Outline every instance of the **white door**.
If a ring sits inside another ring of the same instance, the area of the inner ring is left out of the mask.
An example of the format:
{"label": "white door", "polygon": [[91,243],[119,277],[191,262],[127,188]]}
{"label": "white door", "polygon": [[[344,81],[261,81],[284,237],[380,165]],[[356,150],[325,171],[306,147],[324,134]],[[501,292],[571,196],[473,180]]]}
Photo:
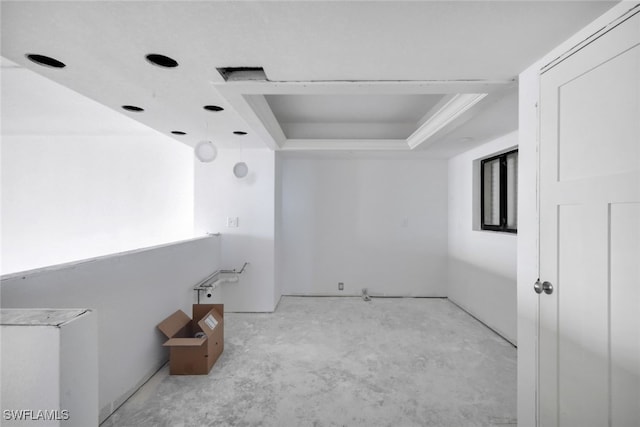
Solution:
{"label": "white door", "polygon": [[539,425],[543,427],[640,426],[640,13],[637,13],[541,75],[540,112],[540,281],[547,282],[539,296],[538,389]]}

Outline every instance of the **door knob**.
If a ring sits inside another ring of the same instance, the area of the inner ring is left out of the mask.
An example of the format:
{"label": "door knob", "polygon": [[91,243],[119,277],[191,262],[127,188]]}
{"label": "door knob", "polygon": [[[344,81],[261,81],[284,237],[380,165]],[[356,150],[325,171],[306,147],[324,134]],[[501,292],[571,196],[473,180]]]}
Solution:
{"label": "door knob", "polygon": [[543,290],[542,289],[542,285],[539,279],[534,283],[534,290],[537,294],[541,294]]}
{"label": "door knob", "polygon": [[539,279],[535,282],[534,286],[534,290],[537,294],[541,294],[543,292],[549,295],[553,293],[553,286],[550,282],[544,281],[546,282],[541,283]]}

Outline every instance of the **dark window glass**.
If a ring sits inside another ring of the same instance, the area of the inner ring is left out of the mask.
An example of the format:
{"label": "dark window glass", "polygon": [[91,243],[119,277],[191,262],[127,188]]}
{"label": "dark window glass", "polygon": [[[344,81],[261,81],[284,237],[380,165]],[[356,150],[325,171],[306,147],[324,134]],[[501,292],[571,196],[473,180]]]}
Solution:
{"label": "dark window glass", "polygon": [[499,231],[517,233],[517,187],[518,165],[518,151],[514,150],[481,161],[481,229],[486,230]]}

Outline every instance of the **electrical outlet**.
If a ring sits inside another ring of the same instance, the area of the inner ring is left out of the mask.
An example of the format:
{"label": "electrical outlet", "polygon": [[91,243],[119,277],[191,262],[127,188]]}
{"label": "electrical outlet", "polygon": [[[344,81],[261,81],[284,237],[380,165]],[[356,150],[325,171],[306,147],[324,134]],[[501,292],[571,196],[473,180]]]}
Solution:
{"label": "electrical outlet", "polygon": [[338,289],[339,291],[343,291],[344,289],[344,284],[343,282],[339,282],[338,285]]}
{"label": "electrical outlet", "polygon": [[239,223],[239,221],[238,217],[227,217],[226,226],[230,228],[237,228]]}

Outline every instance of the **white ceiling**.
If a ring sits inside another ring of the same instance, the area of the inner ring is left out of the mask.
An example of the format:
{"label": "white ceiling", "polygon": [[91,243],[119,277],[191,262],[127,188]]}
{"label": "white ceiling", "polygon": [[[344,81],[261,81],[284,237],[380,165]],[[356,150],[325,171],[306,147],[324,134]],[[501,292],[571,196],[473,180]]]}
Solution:
{"label": "white ceiling", "polygon": [[131,135],[155,133],[152,129],[126,116],[108,108],[16,64],[2,57],[0,74],[1,78],[2,130],[2,135],[97,135]]}
{"label": "white ceiling", "polygon": [[441,95],[369,95],[267,95],[266,98],[273,112],[281,123],[299,122],[308,123],[321,123],[382,122],[392,123],[407,120],[416,123],[441,99]]}
{"label": "white ceiling", "polygon": [[[409,149],[408,144],[396,144],[409,129],[398,124],[414,123],[419,111],[428,110],[437,96],[478,92],[479,83],[486,83],[488,95],[451,120],[438,127],[415,149],[447,156],[518,127],[514,79],[525,68],[616,3],[612,1],[475,1],[219,1],[215,2],[165,1],[122,2],[102,1],[36,2],[2,1],[2,56],[22,65],[168,135],[171,130],[183,130],[189,135],[173,138],[191,145],[208,138],[223,148],[238,146],[249,147],[337,149],[342,140],[346,149],[383,147],[379,142],[389,140],[385,148]],[[269,81],[256,84],[262,92],[252,91],[246,83],[227,82],[216,72],[217,67],[263,67]],[[63,69],[42,68],[26,60],[26,52],[51,56],[67,64]],[[178,60],[179,68],[165,69],[150,65],[144,58],[147,53],[160,53]],[[390,101],[385,111],[376,103],[360,102],[368,96],[383,97]],[[274,145],[279,130],[297,144]],[[119,106],[127,104],[145,107],[144,113],[123,112]],[[323,134],[314,123],[332,123],[332,131]],[[207,112],[201,106],[213,104],[226,108],[221,112]],[[283,96],[279,101],[267,102],[265,96]],[[423,96],[425,105],[407,105]],[[232,134],[237,129],[250,133],[244,137]],[[465,83],[453,88],[451,81]]]}
{"label": "white ceiling", "polygon": [[442,99],[444,95],[267,95],[265,98],[287,139],[406,139],[415,131],[421,119]]}

